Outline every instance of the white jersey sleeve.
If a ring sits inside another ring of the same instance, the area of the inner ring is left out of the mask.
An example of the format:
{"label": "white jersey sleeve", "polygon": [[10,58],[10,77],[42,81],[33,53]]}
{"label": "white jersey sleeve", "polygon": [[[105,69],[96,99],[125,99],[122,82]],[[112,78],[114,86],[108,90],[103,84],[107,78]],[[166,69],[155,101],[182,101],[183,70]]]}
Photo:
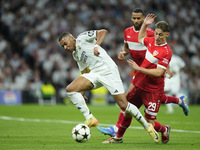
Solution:
{"label": "white jersey sleeve", "polygon": [[90,70],[94,72],[95,72],[103,73],[108,72],[109,74],[110,70],[109,68],[117,67],[115,63],[101,46],[98,46],[98,50],[99,50],[100,54],[99,56],[95,56],[94,53],[94,45],[95,47],[97,37],[96,34],[97,31],[93,30],[91,31],[87,31],[82,33],[77,37],[76,42],[76,49],[73,53],[74,58],[77,62],[78,66],[80,70],[81,71],[87,67],[89,67]]}
{"label": "white jersey sleeve", "polygon": [[172,72],[179,73],[181,69],[185,67],[185,62],[178,56],[173,54],[172,57],[170,64],[170,69]]}
{"label": "white jersey sleeve", "polygon": [[96,30],[92,30],[90,31],[86,31],[80,34],[80,36],[79,34],[77,38],[85,39],[87,42],[92,42],[97,38],[96,35]]}

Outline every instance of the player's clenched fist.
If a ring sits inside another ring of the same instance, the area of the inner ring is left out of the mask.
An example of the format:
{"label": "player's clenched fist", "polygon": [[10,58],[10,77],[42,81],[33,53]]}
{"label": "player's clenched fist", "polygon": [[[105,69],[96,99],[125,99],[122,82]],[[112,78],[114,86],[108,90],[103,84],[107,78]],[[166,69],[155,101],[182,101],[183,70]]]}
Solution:
{"label": "player's clenched fist", "polygon": [[100,52],[98,51],[98,47],[94,47],[94,54],[95,56],[99,56]]}
{"label": "player's clenched fist", "polygon": [[125,59],[125,56],[126,52],[120,52],[118,55],[118,59],[123,60]]}

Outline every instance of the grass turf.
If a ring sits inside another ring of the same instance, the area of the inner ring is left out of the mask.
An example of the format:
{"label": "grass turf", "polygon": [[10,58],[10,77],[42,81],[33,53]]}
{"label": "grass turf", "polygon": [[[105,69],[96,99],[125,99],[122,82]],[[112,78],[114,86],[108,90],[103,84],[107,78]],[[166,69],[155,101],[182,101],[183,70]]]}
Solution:
{"label": "grass turf", "polygon": [[[170,139],[169,143],[165,144],[160,143],[156,144],[152,141],[150,137],[138,122],[133,118],[131,126],[132,127],[128,128],[123,138],[124,142],[121,144],[102,144],[102,141],[106,140],[110,137],[99,132],[96,127],[91,128],[91,139],[85,143],[78,143],[74,141],[71,135],[71,131],[74,126],[79,123],[84,123],[85,120],[82,114],[72,105],[67,106],[63,105],[51,106],[25,105],[17,106],[8,106],[0,105],[0,150],[19,149],[29,149],[38,150],[42,149],[63,150],[108,150],[127,150],[131,149],[140,150],[146,149],[151,150],[177,150],[200,149],[200,121],[199,117],[200,111],[200,106],[190,106],[190,113],[188,117],[183,114],[182,108],[178,107],[174,107],[174,114],[166,114],[166,106],[162,104],[156,119],[163,125],[170,124],[172,128],[170,135]],[[116,123],[120,110],[119,108],[114,105],[102,106],[93,106],[89,105],[89,107],[94,116],[99,120],[99,125],[104,126],[112,125]],[[140,110],[143,114],[144,106]]]}

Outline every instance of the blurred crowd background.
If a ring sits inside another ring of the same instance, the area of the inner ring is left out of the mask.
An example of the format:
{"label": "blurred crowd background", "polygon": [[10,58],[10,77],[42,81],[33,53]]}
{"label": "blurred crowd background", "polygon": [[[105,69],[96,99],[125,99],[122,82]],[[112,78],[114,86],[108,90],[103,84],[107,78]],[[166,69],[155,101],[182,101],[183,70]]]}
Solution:
{"label": "blurred crowd background", "polygon": [[[185,68],[181,72],[181,89],[191,95],[190,99],[198,100],[198,96],[200,88],[200,13],[200,0],[109,0],[1,0],[0,5],[0,90],[15,90],[32,93],[33,97],[35,92],[45,83],[50,83],[56,88],[56,99],[57,103],[62,103],[66,95],[65,88],[68,84],[80,74],[76,63],[68,52],[58,45],[58,35],[66,30],[76,36],[83,31],[101,29],[103,28],[108,30],[107,36],[101,46],[105,48],[110,56],[112,57],[119,67],[122,79],[126,90],[129,86],[133,73],[126,61],[118,61],[117,56],[122,48],[124,40],[123,33],[126,28],[132,26],[131,15],[133,9],[138,7],[143,9],[146,15],[149,13],[155,13],[157,17],[155,22],[162,20],[167,21],[170,26],[170,34],[168,41],[174,53],[180,56],[184,60],[186,64]],[[33,101],[27,97],[25,101]],[[149,27],[154,29],[154,24]]]}

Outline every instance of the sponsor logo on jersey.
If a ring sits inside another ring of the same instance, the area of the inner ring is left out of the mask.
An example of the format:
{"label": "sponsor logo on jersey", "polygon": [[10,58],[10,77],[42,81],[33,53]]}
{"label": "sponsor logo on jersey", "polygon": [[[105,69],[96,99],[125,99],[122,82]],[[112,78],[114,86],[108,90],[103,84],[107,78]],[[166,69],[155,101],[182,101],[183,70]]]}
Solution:
{"label": "sponsor logo on jersey", "polygon": [[81,54],[80,62],[81,60],[81,62],[86,63],[88,56],[87,56],[85,51],[84,50]]}
{"label": "sponsor logo on jersey", "polygon": [[159,54],[159,53],[156,49],[153,53],[153,56],[155,56]]}
{"label": "sponsor logo on jersey", "polygon": [[169,60],[165,58],[163,58],[163,63],[168,64]]}

